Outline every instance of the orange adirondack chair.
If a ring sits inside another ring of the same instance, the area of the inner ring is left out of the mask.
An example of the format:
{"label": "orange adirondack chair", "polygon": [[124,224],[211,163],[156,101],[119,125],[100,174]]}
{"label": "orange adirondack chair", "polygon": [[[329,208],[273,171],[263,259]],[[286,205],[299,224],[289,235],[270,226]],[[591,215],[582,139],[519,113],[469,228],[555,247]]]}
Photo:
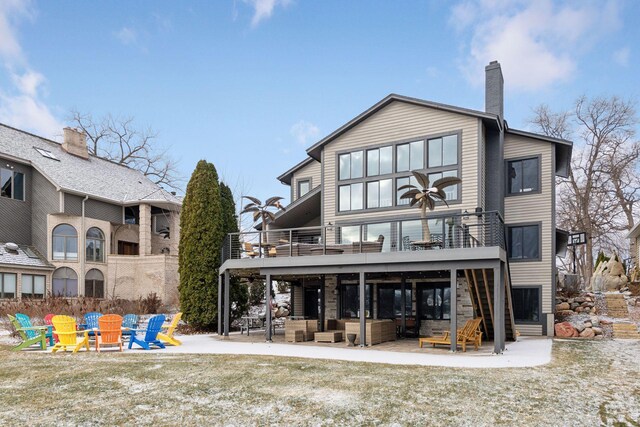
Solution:
{"label": "orange adirondack chair", "polygon": [[98,320],[99,330],[99,334],[96,333],[95,347],[97,352],[99,352],[102,345],[115,345],[119,346],[119,350],[123,352],[122,337],[122,326],[123,318],[119,315],[113,314],[102,315]]}

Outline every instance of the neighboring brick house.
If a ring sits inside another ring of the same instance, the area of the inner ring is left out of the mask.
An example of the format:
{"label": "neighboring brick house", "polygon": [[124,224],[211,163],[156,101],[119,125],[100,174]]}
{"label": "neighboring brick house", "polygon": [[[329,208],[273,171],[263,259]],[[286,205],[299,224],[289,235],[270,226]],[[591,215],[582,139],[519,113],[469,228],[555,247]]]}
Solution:
{"label": "neighboring brick house", "polygon": [[167,304],[177,304],[179,221],[181,200],[152,182],[140,172],[104,159],[88,154],[85,135],[72,128],[64,128],[64,142],[60,144],[5,125],[0,125],[0,298],[40,298],[49,295],[136,299],[154,292]]}
{"label": "neighboring brick house", "polygon": [[[228,239],[228,243],[257,241],[266,258],[249,258],[230,246],[222,271],[221,289],[230,276],[253,277],[290,281],[293,291],[293,314],[322,320],[359,317],[362,329],[367,325],[363,318],[394,318],[403,330],[413,323],[421,336],[445,329],[455,332],[456,326],[472,316],[482,317],[485,337],[495,340],[496,353],[504,349],[504,339],[514,338],[517,330],[524,335],[553,335],[556,253],[566,246],[567,234],[555,227],[555,176],[568,176],[573,143],[510,128],[504,118],[503,79],[500,65],[494,61],[486,67],[485,112],[391,94],[307,149],[308,158],[277,178],[290,187],[292,203],[271,222],[263,234],[246,234]],[[446,189],[448,206],[438,202],[427,218],[432,240],[426,241],[419,210],[400,198],[402,185],[417,182],[410,173],[416,170],[428,175],[431,183],[444,176],[461,177],[462,183]]]}

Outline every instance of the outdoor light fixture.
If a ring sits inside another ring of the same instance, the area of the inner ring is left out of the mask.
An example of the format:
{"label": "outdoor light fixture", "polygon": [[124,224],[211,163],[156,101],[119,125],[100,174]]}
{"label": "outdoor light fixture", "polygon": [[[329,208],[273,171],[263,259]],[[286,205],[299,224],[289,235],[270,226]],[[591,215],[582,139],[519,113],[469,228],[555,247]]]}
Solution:
{"label": "outdoor light fixture", "polygon": [[469,214],[468,210],[465,209],[464,213],[463,211],[463,218],[464,220],[468,220],[469,218]]}

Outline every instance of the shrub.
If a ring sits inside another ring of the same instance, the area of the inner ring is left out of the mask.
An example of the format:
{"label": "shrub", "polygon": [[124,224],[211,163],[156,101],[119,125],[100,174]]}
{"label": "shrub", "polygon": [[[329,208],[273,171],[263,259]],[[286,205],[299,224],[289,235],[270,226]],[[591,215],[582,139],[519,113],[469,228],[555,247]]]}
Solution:
{"label": "shrub", "polygon": [[265,282],[261,280],[255,280],[249,284],[249,301],[250,305],[255,306],[260,304],[264,300],[265,290]]}

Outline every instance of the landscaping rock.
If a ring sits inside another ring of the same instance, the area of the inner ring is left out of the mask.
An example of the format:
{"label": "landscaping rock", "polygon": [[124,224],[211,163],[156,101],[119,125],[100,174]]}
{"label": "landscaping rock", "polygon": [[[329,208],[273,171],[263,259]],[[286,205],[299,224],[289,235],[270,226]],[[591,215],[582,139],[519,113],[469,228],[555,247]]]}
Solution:
{"label": "landscaping rock", "polygon": [[556,306],[556,311],[570,310],[571,307],[569,303],[563,302],[565,303],[561,303]]}
{"label": "landscaping rock", "polygon": [[585,338],[592,338],[596,335],[592,328],[586,328],[580,333],[580,337]]}
{"label": "landscaping rock", "polygon": [[599,327],[593,327],[592,329],[594,332],[596,336],[601,335],[603,335],[603,329]]}
{"label": "landscaping rock", "polygon": [[607,319],[600,319],[600,321],[599,321],[601,325],[611,325],[613,322]]}
{"label": "landscaping rock", "polygon": [[576,307],[574,311],[577,313],[583,313],[581,312],[585,311],[585,307],[577,306],[579,307]]}
{"label": "landscaping rock", "polygon": [[579,297],[574,298],[574,302],[578,303],[579,304],[583,304],[581,303],[587,302],[587,298],[581,296]]}
{"label": "landscaping rock", "polygon": [[587,327],[583,324],[579,324],[575,326],[576,331],[580,333]]}
{"label": "landscaping rock", "polygon": [[578,333],[574,327],[568,322],[563,322],[556,324],[554,328],[556,336],[565,338],[574,337],[578,336]]}
{"label": "landscaping rock", "polygon": [[589,321],[585,321],[584,324],[585,328],[590,328],[594,325]]}

